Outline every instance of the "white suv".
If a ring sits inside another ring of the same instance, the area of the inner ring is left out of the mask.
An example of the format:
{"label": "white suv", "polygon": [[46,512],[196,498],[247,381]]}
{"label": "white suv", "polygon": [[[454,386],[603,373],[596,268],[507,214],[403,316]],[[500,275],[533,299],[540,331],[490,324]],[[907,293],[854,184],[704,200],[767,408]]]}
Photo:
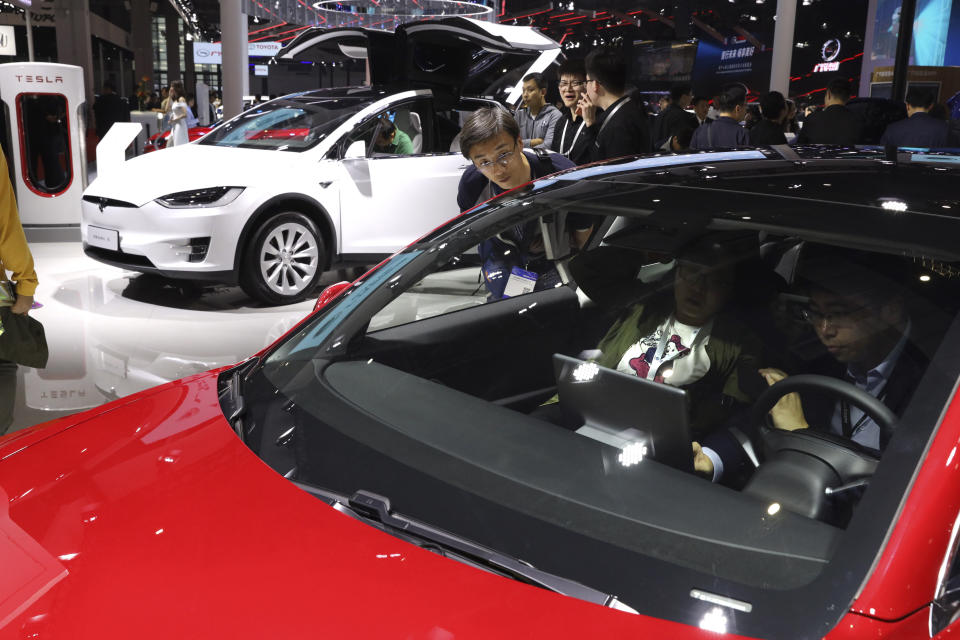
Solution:
{"label": "white suv", "polygon": [[[375,263],[456,215],[456,188],[466,162],[458,151],[457,136],[464,114],[483,104],[518,101],[524,74],[545,69],[561,55],[558,44],[535,30],[457,18],[403,25],[394,33],[349,28],[305,32],[277,55],[292,60],[329,60],[344,56],[367,58],[372,87],[324,89],[289,95],[255,107],[227,122],[197,142],[132,159],[117,170],[96,179],[84,193],[81,230],[85,253],[96,260],[137,271],[240,285],[252,297],[273,305],[298,301],[309,294],[323,271],[339,263]],[[410,137],[414,153],[405,156],[377,153],[374,145],[385,118]]]}

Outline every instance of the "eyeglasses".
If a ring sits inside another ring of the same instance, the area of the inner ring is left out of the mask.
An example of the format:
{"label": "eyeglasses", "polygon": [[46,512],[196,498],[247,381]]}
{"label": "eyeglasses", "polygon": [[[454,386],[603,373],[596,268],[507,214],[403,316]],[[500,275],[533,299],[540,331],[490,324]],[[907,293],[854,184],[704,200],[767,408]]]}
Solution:
{"label": "eyeglasses", "polygon": [[587,83],[584,81],[561,81],[558,85],[559,89],[571,88],[578,89],[584,86]]}
{"label": "eyeglasses", "polygon": [[495,160],[482,162],[475,165],[480,171],[486,171],[491,170],[494,166],[496,164],[504,168],[508,166],[516,152],[516,146],[513,150],[500,154]]}
{"label": "eyeglasses", "polygon": [[810,307],[802,308],[801,313],[804,320],[814,327],[822,326],[825,322],[836,328],[848,328],[856,323],[857,316],[861,311],[877,306],[872,304],[868,304],[855,308],[825,312]]}

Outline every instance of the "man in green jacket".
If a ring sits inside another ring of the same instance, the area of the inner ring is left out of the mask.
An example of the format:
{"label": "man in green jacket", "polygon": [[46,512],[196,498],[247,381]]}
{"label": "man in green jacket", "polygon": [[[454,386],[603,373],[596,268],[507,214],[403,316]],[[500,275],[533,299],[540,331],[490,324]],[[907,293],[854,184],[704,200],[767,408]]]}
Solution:
{"label": "man in green jacket", "polygon": [[[683,252],[672,274],[673,286],[654,293],[654,285],[641,285],[647,295],[629,294],[630,288],[616,285],[625,281],[613,272],[629,264],[619,249],[582,254],[570,264],[574,278],[586,294],[601,305],[612,303],[623,312],[598,345],[601,355],[595,360],[599,365],[687,390],[690,403],[690,423],[694,441],[699,441],[721,427],[736,412],[750,403],[755,393],[747,391],[764,388],[759,373],[762,349],[760,340],[727,309],[735,284],[736,262],[727,245],[705,242]],[[694,442],[695,468],[710,477],[719,466],[719,456]],[[605,294],[615,290],[626,293],[634,302],[616,301]],[[629,279],[636,284],[635,270]]]}
{"label": "man in green jacket", "polygon": [[409,136],[397,127],[393,122],[386,118],[380,118],[379,133],[375,145],[375,152],[397,155],[410,155],[414,153],[413,145]]}

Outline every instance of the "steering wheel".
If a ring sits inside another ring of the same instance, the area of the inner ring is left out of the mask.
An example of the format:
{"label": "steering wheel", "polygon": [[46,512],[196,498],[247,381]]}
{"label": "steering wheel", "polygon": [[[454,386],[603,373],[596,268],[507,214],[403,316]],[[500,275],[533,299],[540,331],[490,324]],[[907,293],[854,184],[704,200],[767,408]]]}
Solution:
{"label": "steering wheel", "polygon": [[861,484],[875,472],[879,459],[876,451],[860,445],[847,438],[811,429],[790,431],[774,428],[768,424],[768,413],[781,398],[791,392],[821,392],[838,398],[858,407],[875,422],[883,433],[890,433],[896,428],[898,420],[895,414],[879,400],[853,384],[828,376],[805,374],[785,378],[766,389],[755,402],[750,412],[751,424],[757,425],[766,457],[744,491],[761,497],[776,499],[793,506],[792,510],[815,517],[824,512],[827,496]]}

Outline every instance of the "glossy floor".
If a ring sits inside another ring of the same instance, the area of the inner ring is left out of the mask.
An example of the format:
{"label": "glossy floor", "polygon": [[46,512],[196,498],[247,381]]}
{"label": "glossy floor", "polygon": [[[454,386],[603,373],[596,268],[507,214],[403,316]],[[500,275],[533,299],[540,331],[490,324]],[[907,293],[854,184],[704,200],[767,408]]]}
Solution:
{"label": "glossy floor", "polygon": [[[30,313],[44,324],[50,351],[49,364],[43,371],[20,367],[12,431],[98,405],[168,381],[241,360],[276,340],[312,309],[314,299],[293,305],[270,308],[257,304],[236,287],[203,286],[142,275],[97,263],[84,255],[78,242],[30,243],[40,282],[35,298],[43,306]],[[360,271],[325,273],[324,284],[358,275]]]}

